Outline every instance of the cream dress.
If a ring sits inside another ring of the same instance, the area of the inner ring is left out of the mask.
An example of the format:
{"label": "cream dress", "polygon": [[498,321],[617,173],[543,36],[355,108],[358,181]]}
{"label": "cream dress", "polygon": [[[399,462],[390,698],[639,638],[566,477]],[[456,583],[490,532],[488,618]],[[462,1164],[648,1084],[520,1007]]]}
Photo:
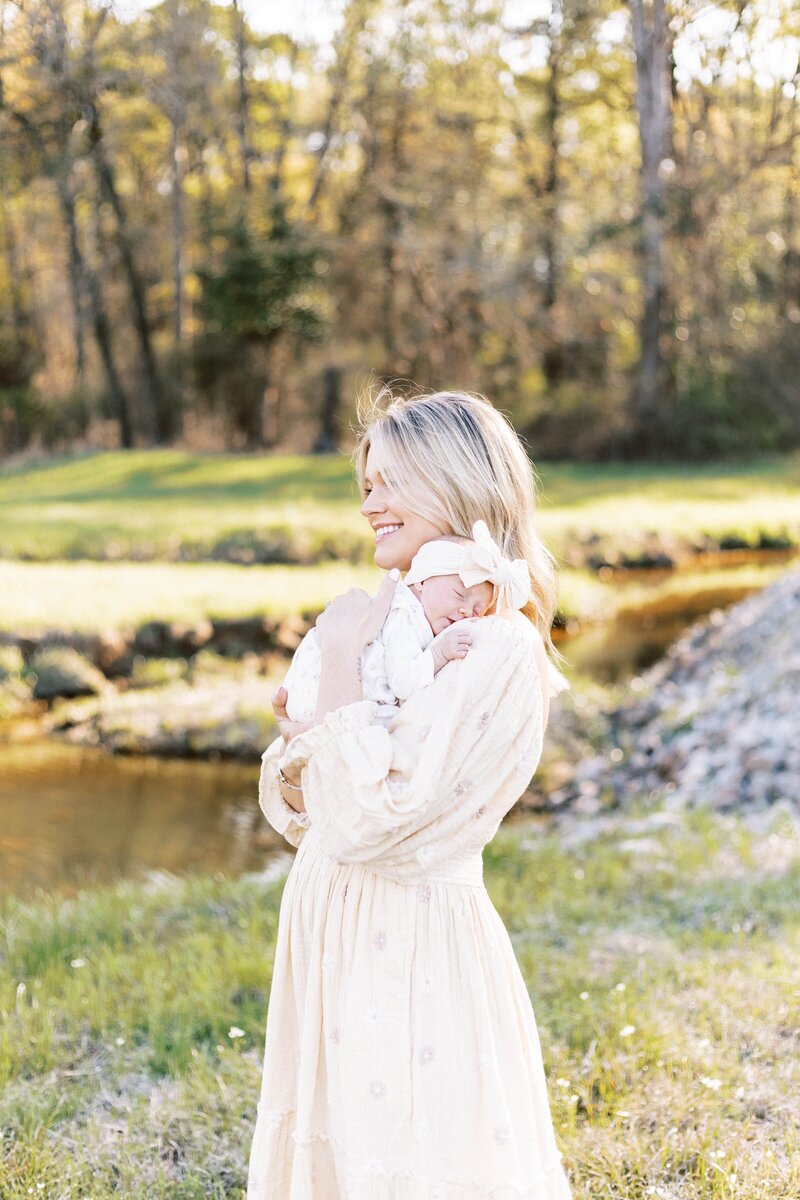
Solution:
{"label": "cream dress", "polygon": [[[530,780],[542,753],[544,700],[533,644],[539,634],[521,612],[472,620],[473,643],[465,658],[447,663],[429,685],[407,698],[389,727],[376,721],[377,702],[363,700],[343,706],[284,747],[278,737],[262,756],[260,804],[270,823],[297,849],[282,895],[267,1025],[262,1089],[250,1158],[247,1200],[570,1200],[570,1191],[554,1135],[537,1029],[529,995],[506,930],[482,882],[482,850]],[[278,762],[301,764],[306,813],[297,814],[279,795]],[[568,685],[548,660],[550,694]]]}

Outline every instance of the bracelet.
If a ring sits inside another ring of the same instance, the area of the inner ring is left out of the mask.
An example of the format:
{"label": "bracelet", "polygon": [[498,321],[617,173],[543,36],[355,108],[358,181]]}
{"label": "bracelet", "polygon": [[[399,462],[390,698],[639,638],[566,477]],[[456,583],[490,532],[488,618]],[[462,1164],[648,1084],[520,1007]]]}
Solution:
{"label": "bracelet", "polygon": [[279,766],[278,772],[280,781],[287,787],[292,790],[301,791],[303,790],[302,785],[296,785],[290,782],[285,775],[283,768]]}

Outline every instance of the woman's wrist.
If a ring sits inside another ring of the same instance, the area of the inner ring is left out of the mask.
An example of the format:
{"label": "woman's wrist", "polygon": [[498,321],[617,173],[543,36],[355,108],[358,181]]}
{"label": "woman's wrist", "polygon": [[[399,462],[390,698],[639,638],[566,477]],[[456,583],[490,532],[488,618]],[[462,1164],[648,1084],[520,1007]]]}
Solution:
{"label": "woman's wrist", "polygon": [[362,648],[358,648],[351,642],[333,644],[321,641],[321,666],[315,722],[320,723],[328,713],[347,704],[364,699],[360,673],[359,659]]}
{"label": "woman's wrist", "polygon": [[295,766],[289,766],[288,770],[279,765],[279,779],[281,784],[295,791],[302,791],[301,780],[301,771]]}
{"label": "woman's wrist", "polygon": [[304,803],[302,787],[297,786],[290,784],[284,774],[282,768],[279,768],[279,788],[281,796],[291,809],[299,813],[305,813],[306,809]]}

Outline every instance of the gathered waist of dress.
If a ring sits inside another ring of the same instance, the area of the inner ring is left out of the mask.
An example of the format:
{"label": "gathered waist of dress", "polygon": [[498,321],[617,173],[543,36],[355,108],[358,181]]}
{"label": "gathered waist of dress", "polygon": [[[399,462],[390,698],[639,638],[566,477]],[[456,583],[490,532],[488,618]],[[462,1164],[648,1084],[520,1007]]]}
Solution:
{"label": "gathered waist of dress", "polygon": [[358,867],[399,884],[416,887],[421,883],[437,884],[442,883],[463,886],[484,887],[482,851],[468,855],[437,862],[429,847],[424,847],[420,857],[411,856],[402,862],[390,862],[363,860],[340,860],[330,853],[313,828],[306,833],[300,848],[312,849],[340,867]]}

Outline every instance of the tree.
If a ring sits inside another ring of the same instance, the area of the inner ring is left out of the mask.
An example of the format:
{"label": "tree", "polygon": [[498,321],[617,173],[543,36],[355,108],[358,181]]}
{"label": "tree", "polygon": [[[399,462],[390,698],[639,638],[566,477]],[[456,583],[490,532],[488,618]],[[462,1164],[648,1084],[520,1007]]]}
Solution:
{"label": "tree", "polygon": [[299,347],[319,339],[323,329],[323,317],[316,293],[319,250],[307,244],[287,219],[281,203],[273,206],[269,238],[258,239],[241,218],[223,234],[228,241],[223,260],[216,271],[201,270],[202,296],[200,307],[204,329],[195,346],[196,367],[201,384],[212,392],[214,404],[228,411],[234,428],[248,448],[274,445],[280,435],[279,416],[267,402],[277,345],[288,339]]}
{"label": "tree", "polygon": [[641,153],[640,268],[642,307],[639,329],[640,353],[633,399],[635,419],[634,449],[647,455],[657,450],[667,424],[665,367],[662,352],[662,338],[666,295],[663,259],[665,204],[665,171],[671,121],[671,100],[669,62],[669,34],[665,0],[630,0],[633,38],[636,60],[636,105]]}

